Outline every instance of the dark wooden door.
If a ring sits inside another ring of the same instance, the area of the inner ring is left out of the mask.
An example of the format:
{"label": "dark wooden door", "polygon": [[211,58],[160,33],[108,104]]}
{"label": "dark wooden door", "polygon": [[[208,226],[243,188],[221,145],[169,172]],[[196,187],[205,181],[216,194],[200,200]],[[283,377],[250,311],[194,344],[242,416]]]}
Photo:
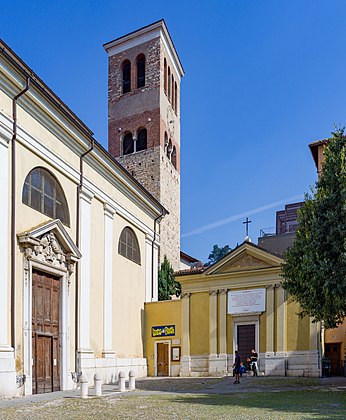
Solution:
{"label": "dark wooden door", "polygon": [[329,359],[331,364],[330,369],[330,374],[333,375],[339,375],[341,374],[340,369],[341,343],[329,343],[325,345],[325,358]]}
{"label": "dark wooden door", "polygon": [[255,324],[248,325],[237,325],[237,348],[240,356],[240,360],[246,365],[246,357],[250,354],[252,349],[255,349]]}
{"label": "dark wooden door", "polygon": [[168,343],[157,343],[157,376],[169,376],[169,347]]}
{"label": "dark wooden door", "polygon": [[34,270],[33,269],[32,282],[32,324],[33,386],[33,393],[45,393],[60,390],[60,354],[59,331],[59,315],[60,293],[60,279]]}

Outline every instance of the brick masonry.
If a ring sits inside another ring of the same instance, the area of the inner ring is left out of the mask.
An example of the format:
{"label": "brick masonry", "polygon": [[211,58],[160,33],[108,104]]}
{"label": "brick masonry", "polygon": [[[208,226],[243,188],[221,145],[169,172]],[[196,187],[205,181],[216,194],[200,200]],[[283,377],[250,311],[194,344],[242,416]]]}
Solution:
{"label": "brick masonry", "polygon": [[[160,251],[160,262],[166,254],[175,270],[179,269],[180,259],[180,134],[179,104],[176,111],[169,111],[170,104],[164,92],[164,77],[163,72],[164,55],[173,72],[173,66],[169,61],[162,40],[158,37],[109,57],[109,87],[108,91],[109,109],[109,152],[169,211],[169,215],[165,216],[161,222],[159,229],[161,242]],[[147,149],[133,154],[122,156],[122,141],[125,134],[130,131],[135,138],[140,128],[147,128]],[[146,78],[144,87],[136,89],[136,60],[140,53],[146,56]],[[122,71],[121,67],[124,60],[131,60],[131,92],[122,95]],[[166,131],[177,153],[177,164],[175,168],[166,154],[164,141]],[[174,129],[169,122],[174,119]],[[176,74],[174,79],[178,82],[179,78]]]}

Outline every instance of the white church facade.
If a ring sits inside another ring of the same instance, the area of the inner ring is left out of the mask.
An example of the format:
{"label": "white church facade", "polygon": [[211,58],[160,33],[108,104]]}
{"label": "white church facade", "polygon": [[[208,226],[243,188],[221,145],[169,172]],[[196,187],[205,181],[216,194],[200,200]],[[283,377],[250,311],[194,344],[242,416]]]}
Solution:
{"label": "white church facade", "polygon": [[[147,365],[144,352],[145,342],[144,303],[157,300],[157,280],[160,240],[160,223],[168,214],[166,208],[129,172],[95,140],[91,131],[4,42],[0,40],[0,227],[0,396],[11,396],[74,389],[82,371],[91,383],[96,369],[105,383],[114,380],[120,370],[134,370],[137,377],[147,376]],[[163,21],[155,25],[155,31],[146,30],[146,39],[155,37],[164,42],[172,61],[176,60],[176,54]],[[162,145],[168,165],[174,164]],[[164,78],[159,65],[158,76]]]}

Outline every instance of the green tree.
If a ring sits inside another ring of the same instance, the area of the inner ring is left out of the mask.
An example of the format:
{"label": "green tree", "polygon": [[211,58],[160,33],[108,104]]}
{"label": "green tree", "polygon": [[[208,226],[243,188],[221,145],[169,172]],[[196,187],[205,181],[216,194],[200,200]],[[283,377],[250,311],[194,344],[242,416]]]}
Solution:
{"label": "green tree", "polygon": [[181,293],[181,287],[180,283],[176,281],[173,275],[174,271],[165,254],[164,260],[161,265],[158,276],[158,297],[159,301],[166,300],[171,300],[173,295],[179,297]]}
{"label": "green tree", "polygon": [[228,244],[221,248],[216,244],[213,247],[212,252],[209,254],[208,259],[209,261],[204,265],[209,266],[213,264],[222,258],[231,251],[231,249]]}
{"label": "green tree", "polygon": [[305,197],[306,201],[299,214],[299,226],[294,244],[285,254],[285,262],[283,266],[283,286],[301,306],[300,316],[308,315],[313,317],[315,321],[324,321],[325,328],[333,328],[342,323],[346,315],[346,139],[343,129],[335,132],[327,144],[324,152],[325,160],[323,166],[323,171],[314,191]]}

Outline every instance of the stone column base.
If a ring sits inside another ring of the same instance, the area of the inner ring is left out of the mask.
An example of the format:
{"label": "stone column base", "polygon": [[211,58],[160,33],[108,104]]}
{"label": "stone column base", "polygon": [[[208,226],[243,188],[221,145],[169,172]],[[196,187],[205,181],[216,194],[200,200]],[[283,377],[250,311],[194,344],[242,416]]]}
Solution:
{"label": "stone column base", "polygon": [[209,357],[209,364],[208,371],[209,375],[223,375],[227,374],[227,354],[218,354],[220,355],[214,354],[210,354]]}
{"label": "stone column base", "polygon": [[105,358],[115,358],[116,356],[116,352],[112,350],[103,350],[102,353],[102,357]]}
{"label": "stone column base", "polygon": [[191,368],[191,360],[190,356],[183,356],[182,355],[180,363],[181,362],[180,376],[184,376],[186,377],[190,376]]}
{"label": "stone column base", "polygon": [[0,349],[0,396],[13,397],[22,393],[17,389],[16,382],[16,371],[15,366],[14,351],[12,347],[8,346],[1,346]]}
{"label": "stone column base", "polygon": [[266,354],[265,352],[265,367],[264,365],[265,373],[266,375],[277,376],[285,376],[286,367],[287,361],[287,356],[285,352],[279,352],[275,353],[271,352],[267,352]]}

